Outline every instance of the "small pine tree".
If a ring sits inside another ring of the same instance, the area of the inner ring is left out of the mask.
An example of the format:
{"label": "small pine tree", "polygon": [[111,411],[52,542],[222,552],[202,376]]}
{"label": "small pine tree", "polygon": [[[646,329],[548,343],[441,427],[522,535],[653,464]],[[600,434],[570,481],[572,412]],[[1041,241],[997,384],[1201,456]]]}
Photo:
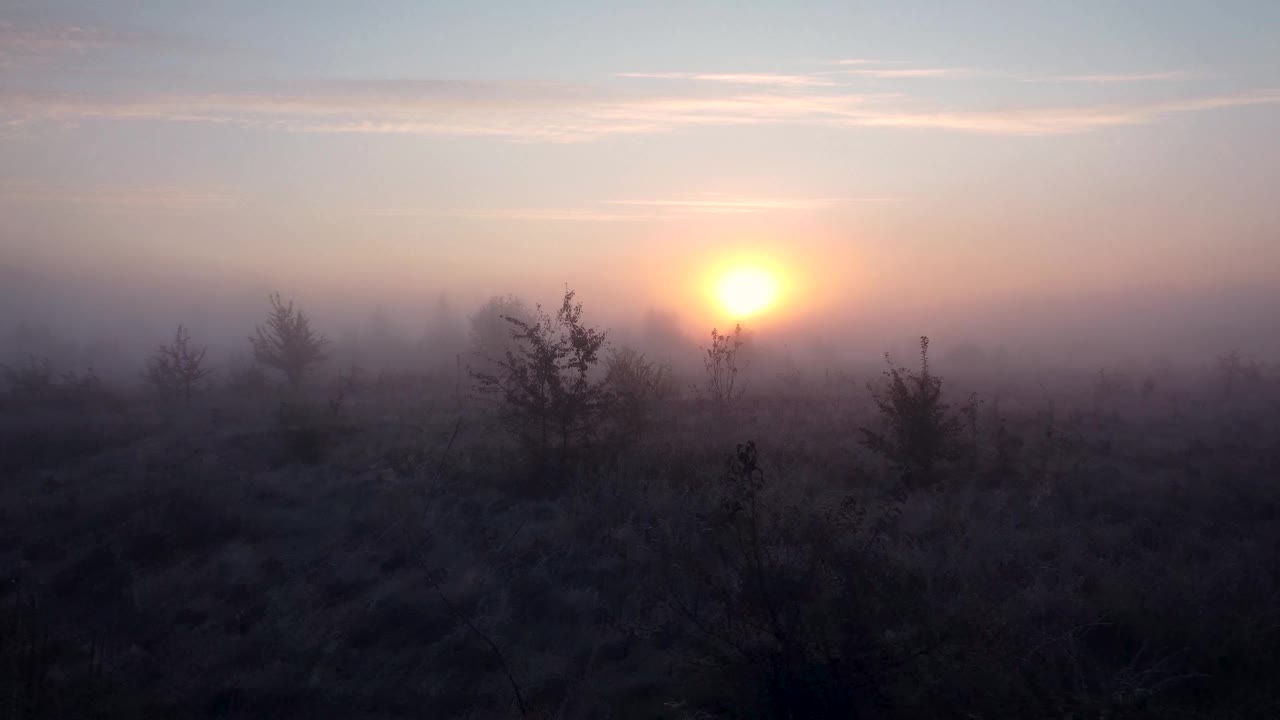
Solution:
{"label": "small pine tree", "polygon": [[482,357],[492,368],[491,372],[471,372],[481,392],[498,396],[502,402],[502,415],[510,430],[532,450],[541,465],[556,454],[562,469],[574,451],[590,438],[595,429],[599,415],[609,407],[611,395],[605,381],[591,376],[607,341],[607,333],[584,325],[582,321],[582,303],[574,302],[575,292],[566,289],[561,305],[553,318],[537,305],[530,320],[505,314],[502,319],[509,325],[513,346],[501,357]]}
{"label": "small pine tree", "polygon": [[886,353],[889,369],[884,372],[888,384],[882,393],[868,382],[868,387],[879,410],[884,428],[880,431],[862,428],[864,444],[872,450],[887,457],[902,470],[905,478],[917,484],[932,482],[938,462],[957,456],[957,442],[964,427],[961,418],[950,413],[950,406],[942,401],[942,379],[931,372],[928,362],[929,338],[922,336],[920,340],[921,367],[918,372],[895,366]]}
{"label": "small pine tree", "polygon": [[148,362],[144,378],[158,391],[164,395],[183,398],[184,402],[189,403],[194,393],[205,379],[212,374],[213,370],[202,366],[207,350],[206,346],[195,347],[191,345],[190,336],[186,328],[179,324],[172,343],[159,346]]}
{"label": "small pine tree", "polygon": [[292,300],[285,303],[278,292],[269,296],[271,307],[265,326],[260,325],[255,328],[256,335],[250,337],[255,361],[284,373],[292,390],[298,390],[308,369],[327,359],[326,347],[329,343],[328,339],[311,329],[310,318],[302,311],[295,308]]}

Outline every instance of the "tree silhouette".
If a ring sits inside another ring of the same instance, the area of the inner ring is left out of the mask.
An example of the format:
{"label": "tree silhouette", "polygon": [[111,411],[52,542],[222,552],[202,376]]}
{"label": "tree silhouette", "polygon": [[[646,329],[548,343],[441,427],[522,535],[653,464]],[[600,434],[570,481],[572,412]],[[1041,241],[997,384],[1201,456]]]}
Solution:
{"label": "tree silhouette", "polygon": [[159,346],[147,363],[145,379],[163,394],[183,397],[184,402],[189,403],[194,392],[205,378],[212,374],[214,370],[203,367],[203,360],[207,351],[205,346],[195,347],[191,345],[189,331],[180,323],[172,343]]}
{"label": "tree silhouette", "polygon": [[902,470],[906,479],[920,485],[934,480],[935,467],[941,461],[953,458],[957,452],[957,440],[963,428],[961,419],[950,412],[951,406],[943,401],[942,378],[932,373],[928,361],[929,338],[922,336],[920,340],[920,370],[916,372],[894,365],[886,353],[889,369],[884,372],[887,383],[883,393],[869,383],[868,388],[872,393],[884,427],[882,433],[863,427],[864,445],[888,458]]}
{"label": "tree silhouette", "polygon": [[552,318],[539,305],[532,313],[532,320],[504,314],[514,346],[501,357],[486,357],[492,372],[471,372],[481,391],[501,397],[504,418],[510,430],[530,448],[541,463],[549,459],[553,449],[558,451],[559,464],[562,468],[574,449],[592,434],[598,415],[608,407],[611,395],[605,381],[591,377],[606,342],[607,333],[584,325],[582,321],[582,303],[574,302],[575,292],[566,289],[561,306]]}
{"label": "tree silhouette", "polygon": [[255,360],[267,367],[275,369],[284,373],[292,389],[298,389],[308,369],[328,359],[324,348],[329,344],[328,339],[312,330],[309,317],[299,309],[295,309],[293,301],[284,302],[277,291],[270,295],[271,310],[264,326],[256,326],[256,335],[250,338]]}

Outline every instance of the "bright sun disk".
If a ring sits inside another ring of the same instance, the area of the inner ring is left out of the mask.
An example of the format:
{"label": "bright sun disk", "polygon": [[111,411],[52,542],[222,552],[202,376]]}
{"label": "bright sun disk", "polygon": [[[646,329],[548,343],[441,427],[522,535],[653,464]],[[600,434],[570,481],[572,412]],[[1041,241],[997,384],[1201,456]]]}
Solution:
{"label": "bright sun disk", "polygon": [[721,305],[734,316],[741,317],[757,313],[767,308],[775,302],[778,294],[778,283],[774,276],[767,272],[754,268],[740,268],[728,272],[721,277],[716,286],[716,295]]}

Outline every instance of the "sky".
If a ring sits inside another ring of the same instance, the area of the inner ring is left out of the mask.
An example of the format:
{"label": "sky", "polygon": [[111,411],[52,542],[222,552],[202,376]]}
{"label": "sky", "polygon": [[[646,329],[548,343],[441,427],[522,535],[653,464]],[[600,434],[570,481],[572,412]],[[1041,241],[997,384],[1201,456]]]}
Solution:
{"label": "sky", "polygon": [[822,2],[730,3],[295,1],[0,0],[0,296],[7,321],[26,317],[68,328],[159,328],[258,311],[268,290],[278,289],[333,317],[363,318],[376,306],[409,313],[447,295],[463,308],[508,291],[548,303],[568,284],[607,322],[627,323],[651,308],[675,311],[690,330],[729,321],[709,290],[718,275],[741,266],[765,268],[779,279],[778,301],[753,324],[833,334],[843,328],[901,327],[904,337],[928,331],[961,335],[1109,328],[1098,340],[1244,342],[1274,315],[1280,256],[1280,2]]}

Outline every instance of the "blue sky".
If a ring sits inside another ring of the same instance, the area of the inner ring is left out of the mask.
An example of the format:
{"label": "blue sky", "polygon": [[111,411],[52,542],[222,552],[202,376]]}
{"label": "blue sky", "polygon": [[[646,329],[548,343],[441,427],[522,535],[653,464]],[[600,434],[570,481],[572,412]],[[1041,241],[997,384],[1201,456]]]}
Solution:
{"label": "blue sky", "polygon": [[569,281],[620,308],[702,304],[707,274],[746,258],[774,265],[789,278],[789,311],[799,315],[850,302],[862,307],[909,291],[920,308],[992,300],[1005,294],[1199,289],[1275,282],[1280,264],[1280,153],[1273,138],[1280,127],[1280,3],[1133,2],[629,3],[72,2],[47,0],[0,5],[0,245],[11,264],[50,277],[97,276],[158,284],[184,273],[209,286],[231,282],[400,299],[445,292],[470,298],[509,290],[538,295]]}

